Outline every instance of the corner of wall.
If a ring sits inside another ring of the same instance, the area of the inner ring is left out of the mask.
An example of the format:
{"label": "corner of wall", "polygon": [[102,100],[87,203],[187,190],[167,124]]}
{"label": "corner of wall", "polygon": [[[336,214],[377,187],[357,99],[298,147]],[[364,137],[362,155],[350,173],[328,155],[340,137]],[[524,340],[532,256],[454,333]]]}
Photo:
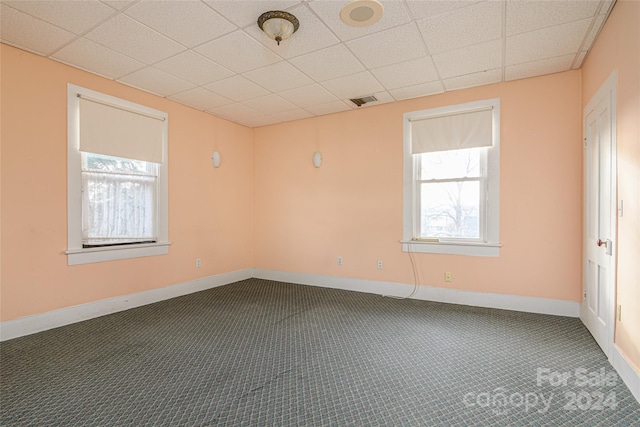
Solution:
{"label": "corner of wall", "polygon": [[251,253],[251,264],[252,268],[255,268],[256,260],[255,253],[256,255],[256,221],[255,208],[256,204],[255,195],[256,194],[255,187],[256,187],[255,182],[256,177],[255,168],[255,128],[250,128],[251,132],[251,139],[250,137],[251,145],[250,152],[251,160],[250,158],[251,168],[251,206]]}

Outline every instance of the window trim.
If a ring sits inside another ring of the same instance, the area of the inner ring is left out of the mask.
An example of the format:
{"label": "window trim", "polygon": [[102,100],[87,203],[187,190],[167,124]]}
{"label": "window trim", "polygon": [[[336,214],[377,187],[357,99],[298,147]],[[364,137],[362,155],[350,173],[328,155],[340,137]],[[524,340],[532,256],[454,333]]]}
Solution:
{"label": "window trim", "polygon": [[[168,254],[168,248],[171,243],[168,239],[168,136],[168,114],[164,112],[68,83],[67,88],[67,134],[68,138],[67,159],[68,240],[66,253],[68,260],[68,265],[75,265]],[[82,176],[81,153],[79,149],[79,99],[78,94],[138,112],[163,118],[162,144],[163,162],[158,168],[157,220],[158,234],[158,242],[149,244],[133,244],[86,248],[82,248]]]}
{"label": "window trim", "polygon": [[[403,117],[403,227],[402,250],[406,252],[498,257],[502,246],[499,240],[499,215],[500,211],[499,192],[500,154],[500,98],[484,100],[405,113]],[[417,175],[419,171],[419,158],[411,153],[411,120],[428,118],[434,116],[459,113],[485,107],[492,107],[493,145],[487,151],[486,165],[487,193],[484,207],[485,211],[484,222],[486,242],[454,241],[450,240],[440,241],[421,240],[414,238],[416,231],[416,226],[419,215],[419,204],[416,198]]]}

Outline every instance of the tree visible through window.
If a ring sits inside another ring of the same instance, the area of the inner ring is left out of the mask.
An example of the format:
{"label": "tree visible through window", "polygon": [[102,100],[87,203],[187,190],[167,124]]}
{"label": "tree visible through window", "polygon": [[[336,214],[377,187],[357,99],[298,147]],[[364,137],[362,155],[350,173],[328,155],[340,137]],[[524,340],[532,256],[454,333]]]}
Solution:
{"label": "tree visible through window", "polygon": [[426,153],[419,154],[420,169],[419,187],[420,217],[420,228],[419,232],[421,238],[453,238],[478,240],[483,236],[480,223],[481,209],[481,195],[484,191],[480,165],[480,161],[483,156],[482,148],[468,149]]}
{"label": "tree visible through window", "polygon": [[496,98],[405,113],[403,117],[403,162],[404,166],[403,193],[403,250],[427,253],[485,256],[499,256],[500,195],[500,100]]}

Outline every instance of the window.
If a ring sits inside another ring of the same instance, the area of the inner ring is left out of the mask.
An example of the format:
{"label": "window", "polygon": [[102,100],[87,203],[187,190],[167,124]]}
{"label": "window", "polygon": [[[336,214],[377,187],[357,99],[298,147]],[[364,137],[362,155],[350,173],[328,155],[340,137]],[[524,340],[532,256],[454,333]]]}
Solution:
{"label": "window", "polygon": [[70,84],[68,88],[68,251],[68,264],[72,265],[164,254],[168,253],[167,156],[167,114],[159,111]]}
{"label": "window", "polygon": [[83,248],[140,243],[157,243],[156,210],[158,168],[156,163],[107,156],[82,152],[81,156],[82,160],[82,202]]}
{"label": "window", "polygon": [[483,194],[484,178],[480,170],[481,160],[485,154],[482,148],[467,149],[418,154],[416,161],[419,165],[417,183],[419,195],[417,202],[419,206],[419,220],[417,237],[421,239],[444,239],[449,238],[480,242],[485,234],[480,222]]}
{"label": "window", "polygon": [[403,250],[415,252],[488,256],[499,256],[499,129],[500,107],[499,99],[488,100],[408,113],[404,114],[404,203]]}

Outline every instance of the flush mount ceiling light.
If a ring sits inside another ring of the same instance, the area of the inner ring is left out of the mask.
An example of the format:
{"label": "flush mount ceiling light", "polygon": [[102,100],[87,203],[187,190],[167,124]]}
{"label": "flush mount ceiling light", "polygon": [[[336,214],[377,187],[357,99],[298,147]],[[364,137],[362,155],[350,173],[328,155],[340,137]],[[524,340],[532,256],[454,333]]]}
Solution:
{"label": "flush mount ceiling light", "polygon": [[378,0],[352,0],[341,9],[340,16],[341,20],[347,25],[355,27],[362,27],[369,26],[377,22],[382,17],[384,10],[383,6]]}
{"label": "flush mount ceiling light", "polygon": [[299,21],[295,16],[287,12],[279,11],[271,11],[263,13],[256,22],[263,32],[272,39],[279,45],[282,40],[285,40],[298,30],[299,26]]}

